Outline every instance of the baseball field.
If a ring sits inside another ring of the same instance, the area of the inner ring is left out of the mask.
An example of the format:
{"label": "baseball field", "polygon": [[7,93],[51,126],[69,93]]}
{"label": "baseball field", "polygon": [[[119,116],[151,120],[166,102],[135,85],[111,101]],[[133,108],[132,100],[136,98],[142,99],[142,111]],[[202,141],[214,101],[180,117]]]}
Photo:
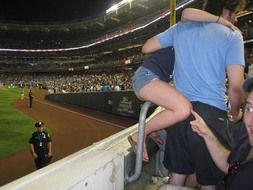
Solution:
{"label": "baseball field", "polygon": [[33,88],[34,101],[32,108],[29,108],[27,95],[28,89],[25,91],[25,95],[22,100],[20,96],[20,88],[9,88],[1,87],[0,90],[0,169],[1,173],[0,180],[0,186],[10,182],[31,172],[35,171],[33,159],[30,153],[28,141],[33,131],[35,131],[34,124],[37,121],[43,121],[47,130],[52,137],[53,147],[53,157],[52,162],[54,162],[88,146],[102,139],[118,132],[136,123],[136,120],[107,114],[93,110],[67,105],[63,105],[45,100],[45,96],[47,95],[47,90]]}

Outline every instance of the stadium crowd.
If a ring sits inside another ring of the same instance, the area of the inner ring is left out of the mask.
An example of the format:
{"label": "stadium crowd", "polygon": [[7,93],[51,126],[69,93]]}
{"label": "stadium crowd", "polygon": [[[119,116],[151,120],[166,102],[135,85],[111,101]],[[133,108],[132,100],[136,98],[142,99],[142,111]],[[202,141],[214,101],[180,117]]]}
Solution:
{"label": "stadium crowd", "polygon": [[68,93],[72,92],[76,93],[83,92],[95,92],[104,91],[104,86],[107,86],[106,91],[111,90],[109,91],[130,90],[131,88],[131,78],[133,74],[133,71],[127,71],[123,73],[111,74],[106,74],[104,73],[100,75],[59,75],[61,74],[55,75],[37,75],[35,76],[31,74],[24,75],[18,74],[20,75],[6,74],[0,74],[0,83],[6,86],[34,87],[39,88],[44,88],[49,90],[49,93]]}

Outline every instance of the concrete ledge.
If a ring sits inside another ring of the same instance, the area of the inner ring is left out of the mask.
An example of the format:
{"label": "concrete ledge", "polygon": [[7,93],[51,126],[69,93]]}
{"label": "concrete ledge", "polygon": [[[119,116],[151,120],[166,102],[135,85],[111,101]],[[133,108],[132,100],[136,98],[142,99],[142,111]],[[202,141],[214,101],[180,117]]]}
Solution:
{"label": "concrete ledge", "polygon": [[120,155],[112,152],[104,151],[97,151],[86,155],[78,156],[71,156],[63,160],[65,161],[56,162],[48,166],[19,179],[0,188],[2,190],[34,190],[45,189],[62,190],[69,189],[73,190],[86,189],[84,190],[102,189],[123,190],[124,188],[123,177],[124,179],[124,158]]}

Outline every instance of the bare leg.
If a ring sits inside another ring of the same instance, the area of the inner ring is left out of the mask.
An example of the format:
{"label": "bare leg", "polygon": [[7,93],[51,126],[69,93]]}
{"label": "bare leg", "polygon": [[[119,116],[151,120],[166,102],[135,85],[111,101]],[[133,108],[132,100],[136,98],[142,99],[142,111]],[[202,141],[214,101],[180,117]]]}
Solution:
{"label": "bare leg", "polygon": [[145,86],[141,90],[139,94],[142,98],[155,104],[165,108],[166,109],[162,111],[157,114],[152,118],[150,119],[146,125],[145,132],[146,135],[151,133],[151,132],[159,130],[170,126],[176,123],[177,122],[182,120],[189,116],[191,112],[191,107],[192,109],[190,102],[173,87],[172,87],[168,84],[162,81],[158,80],[154,80]]}
{"label": "bare leg", "polygon": [[174,173],[172,173],[170,178],[169,183],[172,185],[180,186],[184,186],[187,175],[180,174]]}
{"label": "bare leg", "polygon": [[186,187],[195,188],[198,186],[198,183],[196,178],[196,174],[194,173],[195,174],[188,175],[186,179],[185,184]]}
{"label": "bare leg", "polygon": [[[144,136],[146,136],[153,132],[170,126],[184,119],[190,115],[192,107],[189,101],[174,88],[169,85],[169,84],[159,80],[154,80],[149,83],[142,88],[139,94],[140,97],[147,101],[149,101],[155,104],[165,108],[165,109],[157,114],[149,120],[146,124],[145,132]],[[137,142],[138,133],[134,133],[132,136],[133,141]],[[143,158],[148,161],[148,156],[145,149],[144,152]]]}
{"label": "bare leg", "polygon": [[201,186],[201,190],[215,190],[215,186],[213,185],[214,186],[211,185],[209,186]]}

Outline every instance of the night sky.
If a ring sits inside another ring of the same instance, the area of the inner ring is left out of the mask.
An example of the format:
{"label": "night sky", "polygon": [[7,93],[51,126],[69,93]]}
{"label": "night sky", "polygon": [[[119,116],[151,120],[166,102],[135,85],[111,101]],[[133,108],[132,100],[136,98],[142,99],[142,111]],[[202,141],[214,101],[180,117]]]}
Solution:
{"label": "night sky", "polygon": [[63,21],[77,19],[92,16],[97,16],[105,12],[105,10],[115,3],[121,0],[32,0],[34,1],[28,0],[0,0],[0,20],[5,20],[33,22]]}

